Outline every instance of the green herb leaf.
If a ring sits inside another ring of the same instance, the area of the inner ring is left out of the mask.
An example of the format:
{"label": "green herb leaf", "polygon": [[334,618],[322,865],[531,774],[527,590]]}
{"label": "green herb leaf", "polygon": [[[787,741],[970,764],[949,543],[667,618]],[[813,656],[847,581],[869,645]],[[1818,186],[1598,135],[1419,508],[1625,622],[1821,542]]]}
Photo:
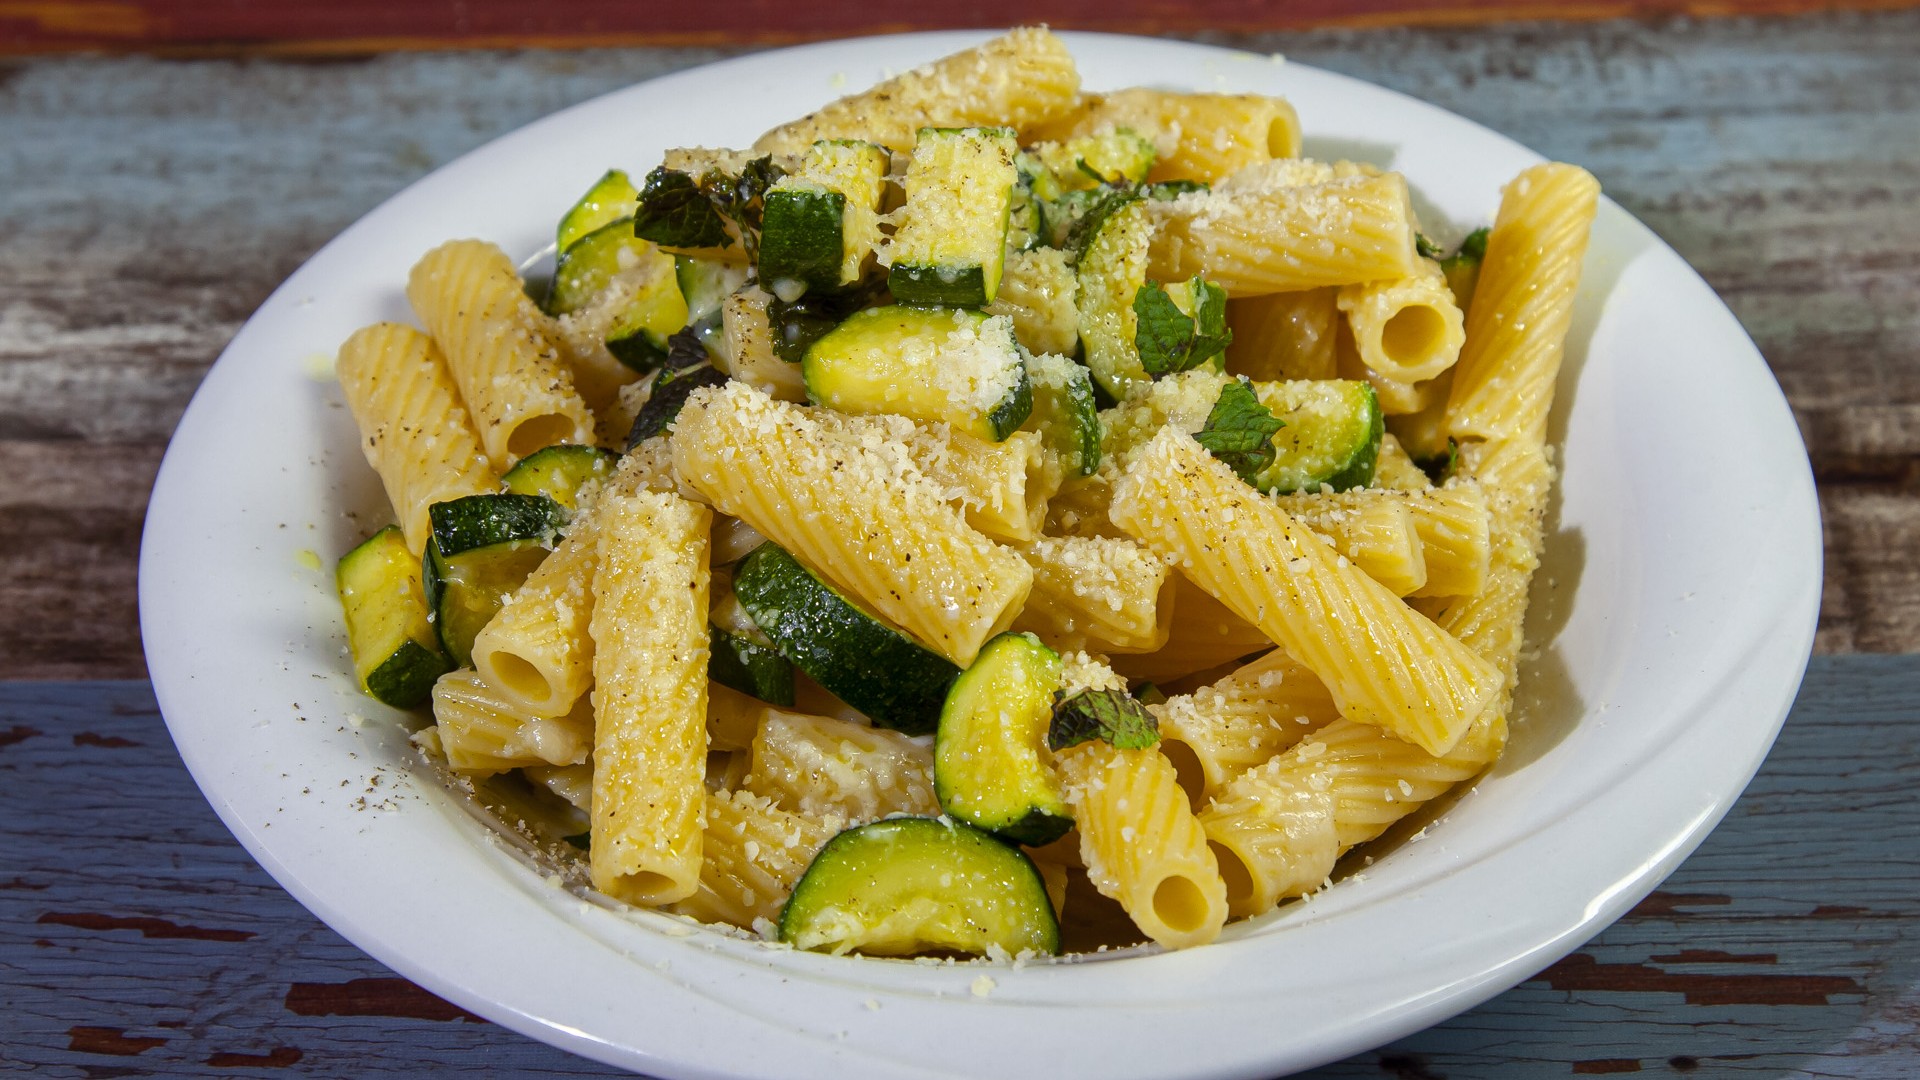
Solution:
{"label": "green herb leaf", "polygon": [[758,263],[757,247],[763,219],[765,194],[772,185],[787,174],[769,155],[748,162],[736,177],[711,168],[702,178],[699,185],[718,213],[734,221],[738,225],[750,262]]}
{"label": "green herb leaf", "polygon": [[1147,198],[1158,201],[1170,201],[1184,194],[1210,190],[1207,183],[1190,179],[1173,179],[1145,185],[1142,190]]}
{"label": "green herb leaf", "polygon": [[1271,437],[1285,425],[1257,399],[1249,379],[1241,378],[1224,386],[1203,428],[1193,437],[1217,458],[1228,464],[1242,480],[1250,484],[1276,459]]}
{"label": "green herb leaf", "polygon": [[1192,315],[1182,311],[1165,286],[1149,281],[1134,295],[1133,306],[1137,319],[1135,342],[1144,369],[1154,378],[1198,367],[1223,351],[1233,338],[1226,325],[1225,290],[1197,277],[1175,287],[1185,289],[1191,300]]}
{"label": "green herb leaf", "polygon": [[1155,745],[1159,739],[1156,720],[1141,702],[1122,691],[1088,690],[1069,697],[1056,706],[1048,734],[1048,746],[1056,751],[1098,738],[1120,749],[1144,749]]}
{"label": "green herb leaf", "polygon": [[661,166],[649,173],[645,180],[634,220],[634,235],[661,245],[684,248],[723,247],[731,244],[725,221],[711,199],[690,176]]}
{"label": "green herb leaf", "polygon": [[1416,232],[1415,240],[1417,253],[1421,258],[1438,259],[1443,255],[1442,249],[1421,233]]}
{"label": "green herb leaf", "polygon": [[[664,366],[669,373],[711,361],[711,355],[697,332],[690,328],[684,328],[670,336]],[[668,379],[669,375],[663,374],[662,379]]]}
{"label": "green herb leaf", "polygon": [[1464,238],[1456,252],[1442,260],[1443,270],[1449,270],[1466,266],[1477,266],[1484,260],[1487,242],[1490,232],[1489,227],[1480,227]]}
{"label": "green herb leaf", "polygon": [[649,397],[638,413],[628,435],[625,447],[629,452],[647,439],[667,432],[692,392],[702,387],[723,385],[730,377],[707,363],[702,362],[688,367],[663,370],[656,378]]}

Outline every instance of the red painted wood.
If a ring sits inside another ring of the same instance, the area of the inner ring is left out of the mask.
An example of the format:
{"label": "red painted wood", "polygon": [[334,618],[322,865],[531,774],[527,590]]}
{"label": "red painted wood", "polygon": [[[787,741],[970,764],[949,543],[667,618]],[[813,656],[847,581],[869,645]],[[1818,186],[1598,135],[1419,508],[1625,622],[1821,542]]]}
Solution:
{"label": "red painted wood", "polygon": [[1222,0],[1202,5],[1166,0],[976,0],[965,3],[878,11],[870,4],[845,0],[738,0],[723,4],[636,3],[631,0],[571,0],[533,5],[519,0],[341,0],[329,3],[271,3],[258,0],[0,0],[0,53],[99,51],[346,53],[457,47],[763,43],[821,39],[922,29],[986,27],[1043,21],[1060,28],[1146,33],[1291,29],[1325,26],[1438,25],[1543,19],[1795,14],[1823,10],[1909,8],[1920,0],[1464,0]]}

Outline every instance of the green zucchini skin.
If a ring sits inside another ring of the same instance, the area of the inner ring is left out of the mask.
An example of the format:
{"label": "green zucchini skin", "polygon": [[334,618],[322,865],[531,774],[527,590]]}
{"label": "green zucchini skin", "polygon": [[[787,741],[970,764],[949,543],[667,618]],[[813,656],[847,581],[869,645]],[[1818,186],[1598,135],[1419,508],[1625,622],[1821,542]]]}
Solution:
{"label": "green zucchini skin", "polygon": [[669,336],[688,324],[689,310],[678,279],[678,266],[672,257],[632,232],[632,218],[618,219],[582,237],[559,256],[545,306],[549,314],[562,315],[576,312],[597,301],[626,265],[655,263],[655,271],[625,301],[606,337],[606,347],[623,364],[645,374],[664,360]]}
{"label": "green zucchini skin", "polygon": [[986,643],[973,664],[956,679],[943,705],[935,744],[934,771],[936,793],[943,810],[951,817],[1019,843],[1037,846],[1055,841],[1072,827],[1073,821],[1057,777],[1043,751],[1054,714],[1054,697],[1062,685],[1062,659],[1032,634],[1008,632]]}
{"label": "green zucchini skin", "polygon": [[589,485],[602,482],[611,475],[618,462],[618,456],[600,448],[582,445],[560,444],[542,449],[522,459],[501,478],[507,493],[526,495],[542,495],[552,499],[570,513],[577,509],[580,492]]}
{"label": "green zucchini skin", "polygon": [[791,662],[771,648],[717,626],[710,626],[709,679],[769,704],[790,707],[795,703],[794,667]]}
{"label": "green zucchini skin", "polygon": [[1088,368],[1062,357],[1028,357],[1026,361],[1034,401],[1028,424],[1040,431],[1048,445],[1069,470],[1080,475],[1093,475],[1101,463],[1103,434],[1094,384]]}
{"label": "green zucchini skin", "polygon": [[1300,491],[1342,491],[1369,486],[1375,477],[1379,449],[1385,433],[1384,419],[1375,390],[1360,380],[1317,380],[1254,384],[1258,397],[1285,426],[1273,436],[1275,462],[1260,473],[1255,485],[1263,491],[1282,494]]}
{"label": "green zucchini skin", "polygon": [[948,688],[960,671],[949,661],[875,619],[776,544],[769,542],[749,553],[736,568],[733,585],[737,600],[780,653],[823,687],[880,725],[912,735],[934,732]]}
{"label": "green zucchini skin", "polygon": [[472,495],[429,507],[433,529],[422,564],[422,578],[429,614],[443,648],[458,667],[470,666],[473,638],[548,554],[565,524],[566,510],[546,495],[507,494]]}
{"label": "green zucchini skin", "polygon": [[675,277],[688,310],[687,325],[705,331],[718,327],[723,302],[744,285],[748,275],[747,266],[684,255],[675,255]]}
{"label": "green zucchini skin", "polygon": [[588,234],[616,221],[633,217],[638,204],[639,192],[625,171],[614,169],[604,174],[560,220],[556,234],[556,251],[563,253]]}
{"label": "green zucchini skin", "polygon": [[426,701],[437,678],[452,668],[447,657],[438,650],[420,577],[420,568],[398,527],[389,525],[339,559],[335,577],[356,672],[364,691],[377,700],[398,708],[412,708]]}
{"label": "green zucchini skin", "polygon": [[[808,348],[801,369],[811,400],[850,414],[892,413],[927,422],[947,423],[959,432],[990,441],[1002,441],[1028,419],[1033,407],[1033,393],[1023,356],[1006,317],[994,319],[975,311],[896,305],[858,310]],[[957,399],[948,379],[959,363],[969,360],[982,365],[978,378],[996,380],[1006,391],[985,407]],[[971,344],[954,351],[952,341],[973,334]]]}
{"label": "green zucchini skin", "polygon": [[1008,128],[922,128],[904,182],[905,200],[893,240],[888,286],[897,303],[977,308],[992,302],[1003,275],[1017,176],[1015,134]]}
{"label": "green zucchini skin", "polygon": [[844,254],[843,221],[848,199],[838,191],[794,187],[771,190],[765,198],[758,266],[759,280],[770,283],[786,280],[800,281],[810,288],[831,289],[839,287]]}
{"label": "green zucchini skin", "polygon": [[986,833],[950,819],[901,816],[848,829],[835,836],[818,853],[784,905],[779,923],[780,940],[801,949],[839,954],[856,951],[872,955],[899,956],[940,950],[985,956],[994,945],[1013,955],[1059,953],[1059,925],[1039,872],[1026,854]]}

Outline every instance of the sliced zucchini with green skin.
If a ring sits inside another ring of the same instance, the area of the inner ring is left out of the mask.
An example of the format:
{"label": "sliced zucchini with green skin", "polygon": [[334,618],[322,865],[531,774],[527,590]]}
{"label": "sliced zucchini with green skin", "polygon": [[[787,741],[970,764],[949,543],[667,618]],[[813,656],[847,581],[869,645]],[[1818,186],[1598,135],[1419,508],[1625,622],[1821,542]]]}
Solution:
{"label": "sliced zucchini with green skin", "polygon": [[1002,441],[1026,421],[1033,406],[1032,390],[1010,319],[968,310],[892,306],[860,310],[810,346],[801,367],[811,400],[850,414],[889,413],[922,421],[947,423],[959,432],[990,441]]}
{"label": "sliced zucchini with green skin", "polygon": [[782,655],[824,688],[882,726],[917,735],[935,731],[948,688],[960,671],[954,664],[873,617],[776,544],[767,543],[747,555],[734,571],[734,593],[753,621]]}
{"label": "sliced zucchini with green skin", "polygon": [[1045,162],[1031,151],[1021,150],[1016,157],[1016,174],[1018,179],[1012,194],[1007,245],[1009,251],[1022,251],[1051,243],[1052,234],[1048,220],[1048,208],[1060,199],[1062,192],[1061,185]]}
{"label": "sliced zucchini with green skin", "polygon": [[608,224],[581,239],[559,257],[546,306],[550,314],[561,315],[577,312],[599,301],[618,276],[632,276],[637,283],[631,294],[617,299],[619,310],[605,336],[609,351],[627,367],[644,372],[652,370],[664,358],[667,338],[688,323],[688,307],[679,285],[674,257],[632,234],[630,218]]}
{"label": "sliced zucchini with green skin", "polygon": [[443,647],[457,666],[470,667],[472,640],[500,608],[505,600],[548,555],[565,523],[566,511],[555,501],[542,495],[491,494],[470,496],[432,505],[428,511],[433,528],[423,563],[423,586],[430,616]]}
{"label": "sliced zucchini with green skin", "polygon": [[1373,481],[1379,448],[1384,434],[1384,418],[1374,389],[1362,380],[1301,380],[1254,383],[1257,398],[1286,426],[1272,436],[1276,460],[1257,477],[1254,485],[1271,494],[1321,490],[1323,486],[1338,492],[1370,485]]}
{"label": "sliced zucchini with green skin", "polygon": [[948,819],[901,816],[849,829],[832,838],[815,857],[782,909],[779,938],[797,948],[841,955],[852,951],[877,956],[903,956],[935,951],[987,956],[996,946],[1009,954],[1055,955],[1059,950],[1059,926],[1040,873],[1025,853],[981,831]]}
{"label": "sliced zucchini with green skin", "polygon": [[634,217],[639,199],[639,192],[625,171],[614,169],[603,175],[562,218],[558,226],[556,251],[563,253],[585,236],[613,222]]}
{"label": "sliced zucchini with green skin", "polygon": [[953,818],[1024,844],[1042,846],[1065,834],[1074,824],[1059,782],[1044,754],[1056,694],[1062,684],[1063,666],[1060,657],[1031,633],[1004,633],[989,641],[949,690],[939,721],[934,760],[935,791],[943,810]]}
{"label": "sliced zucchini with green skin", "polygon": [[1048,354],[1027,357],[1026,364],[1033,395],[1033,408],[1027,426],[1039,431],[1050,449],[1069,471],[1082,475],[1092,475],[1100,465],[1103,433],[1089,369],[1064,357]]}
{"label": "sliced zucchini with green skin", "polygon": [[1126,399],[1131,388],[1151,380],[1143,365],[1136,342],[1138,320],[1133,300],[1146,281],[1149,245],[1153,227],[1144,205],[1137,198],[1112,208],[1103,216],[1086,218],[1083,225],[1092,229],[1078,262],[1079,285],[1076,303],[1080,314],[1080,332],[1087,364],[1095,381],[1118,402]]}
{"label": "sliced zucchini with green skin", "polygon": [[675,255],[676,280],[687,308],[687,326],[705,329],[718,325],[724,301],[744,285],[749,273],[748,266],[685,255]]}
{"label": "sliced zucchini with green skin", "polygon": [[760,281],[773,293],[787,292],[786,281],[817,289],[838,289],[858,281],[865,261],[880,238],[878,212],[891,162],[888,150],[856,139],[815,142],[795,172],[776,183],[765,195],[758,267]]}
{"label": "sliced zucchini with green skin", "polygon": [[409,709],[427,700],[436,679],[453,667],[442,653],[429,617],[418,560],[408,548],[401,529],[389,525],[340,558],[336,570],[336,584],[344,614],[349,644],[360,685],[369,695],[386,704]]}
{"label": "sliced zucchini with green skin", "polygon": [[579,496],[585,486],[601,482],[611,475],[618,462],[618,455],[593,446],[561,444],[545,448],[521,460],[501,478],[507,493],[523,495],[543,495],[554,500],[570,513],[578,508]]}
{"label": "sliced zucchini with green skin", "polygon": [[746,636],[736,634],[713,624],[710,629],[709,678],[720,684],[771,704],[790,707],[795,703],[794,670],[793,664],[768,645],[757,642]]}
{"label": "sliced zucchini with green skin", "polygon": [[1018,179],[1014,161],[1018,149],[1011,128],[922,128],[903,183],[906,199],[890,249],[889,289],[897,301],[908,304],[982,307],[996,296],[1004,265],[1014,188]]}
{"label": "sliced zucchini with green skin", "polygon": [[1105,134],[1075,138],[1062,143],[1041,143],[1034,150],[1057,177],[1062,188],[1069,190],[1084,190],[1100,184],[1136,184],[1145,180],[1157,157],[1153,143],[1129,128],[1117,128]]}

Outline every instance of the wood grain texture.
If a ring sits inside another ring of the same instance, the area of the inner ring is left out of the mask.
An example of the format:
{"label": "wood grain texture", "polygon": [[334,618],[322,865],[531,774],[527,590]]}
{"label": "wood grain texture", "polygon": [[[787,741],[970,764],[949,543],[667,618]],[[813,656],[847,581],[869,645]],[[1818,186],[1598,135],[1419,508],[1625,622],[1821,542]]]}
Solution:
{"label": "wood grain texture", "polygon": [[[313,919],[253,864],[206,807],[170,747],[145,682],[0,685],[0,1048],[0,1070],[51,1078],[110,1076],[290,1075],[376,1077],[433,1075],[610,1076],[617,1074],[481,1021],[385,970]],[[1640,1071],[1658,1076],[1908,1078],[1920,1073],[1920,913],[1920,804],[1909,791],[1920,761],[1920,657],[1849,657],[1816,659],[1774,753],[1727,819],[1657,892],[1576,953],[1484,1006],[1398,1043],[1307,1074],[1319,1080],[1513,1080]]]}
{"label": "wood grain texture", "polygon": [[[683,48],[391,55],[325,62],[68,57],[0,61],[0,371],[0,501],[26,512],[0,514],[0,679],[141,676],[131,559],[157,455],[202,373],[254,306],[320,244],[408,182],[484,141],[581,99],[738,50]],[[1826,515],[1828,580],[1817,647],[1826,652],[1920,652],[1920,418],[1920,63],[1920,11],[1793,18],[1200,35],[1203,40],[1285,55],[1410,92],[1596,172],[1609,194],[1656,229],[1708,278],[1753,335],[1788,393],[1811,449]],[[15,463],[31,460],[31,484],[16,480]]]}
{"label": "wood grain texture", "polygon": [[781,43],[900,31],[1043,23],[1059,28],[1160,35],[1211,30],[1240,32],[1327,27],[1452,26],[1544,18],[1585,20],[1687,16],[1787,15],[1838,9],[1869,10],[1911,6],[1912,0],[1435,0],[1299,0],[1281,6],[1257,0],[1222,0],[1204,5],[1175,5],[1146,0],[980,0],[964,5],[920,5],[877,16],[872,6],[846,1],[739,0],[725,5],[629,4],[618,0],[581,0],[561,5],[531,5],[512,0],[397,3],[363,0],[316,4],[236,3],[202,0],[0,0],[0,52],[135,51],[177,54],[314,55],[447,48]]}

